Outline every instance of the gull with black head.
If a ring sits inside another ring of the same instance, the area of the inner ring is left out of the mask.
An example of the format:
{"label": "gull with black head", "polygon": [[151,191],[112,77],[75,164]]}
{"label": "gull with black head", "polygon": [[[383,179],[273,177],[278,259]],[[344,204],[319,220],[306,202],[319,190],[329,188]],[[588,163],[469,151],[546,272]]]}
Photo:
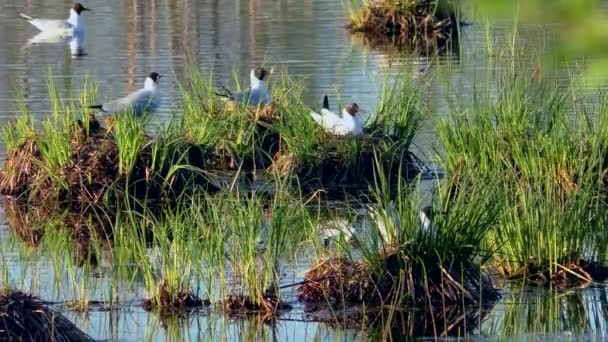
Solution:
{"label": "gull with black head", "polygon": [[323,107],[319,113],[311,110],[311,115],[314,121],[324,128],[328,132],[337,135],[359,135],[363,134],[363,121],[358,113],[363,112],[357,103],[351,103],[345,106],[341,116],[329,110],[329,101],[326,94],[323,101]]}
{"label": "gull with black head", "polygon": [[215,94],[227,100],[230,100],[241,104],[253,106],[264,106],[270,103],[270,94],[266,82],[270,73],[264,68],[260,66],[252,69],[250,73],[250,88],[239,92],[233,92],[223,87],[223,93],[217,93]]}
{"label": "gull with black head", "polygon": [[136,116],[140,116],[146,112],[155,112],[161,104],[161,97],[158,88],[158,83],[161,77],[157,72],[151,72],[146,79],[143,88],[124,97],[107,103],[90,106],[89,108],[102,110],[100,111],[104,113],[118,113],[132,110]]}
{"label": "gull with black head", "polygon": [[70,36],[78,33],[83,34],[85,31],[85,21],[83,15],[83,11],[91,11],[80,3],[77,3],[72,6],[69,13],[69,17],[67,20],[53,19],[46,19],[33,17],[29,15],[21,13],[19,15],[39,30],[47,35],[64,36]]}

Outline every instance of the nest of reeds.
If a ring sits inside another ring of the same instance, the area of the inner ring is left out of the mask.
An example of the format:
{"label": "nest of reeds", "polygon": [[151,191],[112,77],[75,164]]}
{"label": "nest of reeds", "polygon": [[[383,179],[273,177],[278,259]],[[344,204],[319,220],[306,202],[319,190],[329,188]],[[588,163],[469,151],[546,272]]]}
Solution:
{"label": "nest of reeds", "polygon": [[420,167],[415,157],[406,149],[384,151],[385,140],[370,136],[357,139],[356,146],[352,145],[346,148],[351,150],[345,150],[349,137],[328,136],[327,143],[317,147],[314,158],[308,158],[304,160],[300,160],[292,153],[280,151],[274,155],[274,163],[267,172],[293,172],[304,184],[316,189],[321,188],[332,190],[351,192],[368,189],[369,184],[374,184],[378,161],[389,172],[387,176],[394,180],[400,177],[407,179],[412,179],[421,172]]}
{"label": "nest of reeds", "polygon": [[149,311],[156,309],[164,310],[171,309],[191,309],[200,307],[204,305],[209,305],[208,300],[204,300],[195,295],[190,289],[183,289],[173,296],[169,290],[168,282],[164,280],[159,284],[159,296],[144,300],[144,308]]}
{"label": "nest of reeds", "polygon": [[70,199],[85,203],[95,204],[101,202],[106,191],[118,178],[118,166],[119,162],[118,153],[118,148],[110,133],[101,127],[95,118],[91,118],[88,135],[84,128],[77,124],[73,129],[71,143],[71,159],[64,169],[63,174],[66,178],[68,186],[68,192],[65,196]]}
{"label": "nest of reeds", "polygon": [[[450,39],[452,32],[457,26],[457,20],[453,9],[441,0],[411,0],[398,2],[386,0],[372,0],[351,15],[351,19],[347,27],[352,32],[360,32],[370,36],[376,36],[383,40],[387,36],[398,36],[397,41],[422,46],[442,45]],[[438,7],[438,1],[443,5]]]}
{"label": "nest of reeds", "polygon": [[560,289],[589,286],[596,282],[599,282],[608,279],[608,267],[594,261],[582,260],[558,263],[558,268],[552,273],[548,267],[544,267],[534,260],[527,265],[513,272],[504,272],[508,280],[522,280],[529,284],[541,287],[554,287]]}
{"label": "nest of reeds", "polygon": [[298,288],[298,296],[300,300],[311,303],[328,303],[333,306],[356,304],[382,304],[386,303],[450,305],[464,303],[481,303],[482,299],[490,302],[498,299],[499,295],[489,279],[476,264],[469,260],[454,262],[422,261],[414,261],[398,250],[381,256],[379,261],[382,267],[375,267],[364,260],[353,261],[346,258],[323,259],[305,273],[305,283]]}
{"label": "nest of reeds", "polygon": [[79,329],[71,322],[61,314],[46,307],[42,301],[31,295],[18,291],[5,291],[0,294],[0,339],[5,340],[48,341],[93,341],[93,339]]}
{"label": "nest of reeds", "polygon": [[[139,153],[132,169],[123,174],[119,173],[119,150],[114,136],[112,120],[109,120],[107,128],[103,128],[92,114],[86,126],[79,120],[72,127],[70,139],[70,158],[65,166],[55,175],[49,174],[47,170],[41,166],[44,162],[34,139],[29,138],[11,151],[0,173],[0,193],[7,195],[32,195],[30,199],[38,203],[68,203],[81,209],[98,206],[105,202],[105,196],[111,190],[120,196],[126,194],[138,198],[145,198],[148,202],[161,200],[165,190],[169,193],[180,193],[186,185],[198,184],[207,186],[214,190],[208,178],[200,176],[194,169],[199,168],[205,170],[212,155],[208,148],[203,152],[194,145],[185,142],[179,149],[188,152],[186,161],[176,150],[157,174],[152,171],[152,155],[148,143]],[[192,168],[185,168],[173,173],[173,179],[165,182],[166,173],[177,163],[188,163],[193,162]],[[159,184],[168,184],[168,188],[163,190]]]}

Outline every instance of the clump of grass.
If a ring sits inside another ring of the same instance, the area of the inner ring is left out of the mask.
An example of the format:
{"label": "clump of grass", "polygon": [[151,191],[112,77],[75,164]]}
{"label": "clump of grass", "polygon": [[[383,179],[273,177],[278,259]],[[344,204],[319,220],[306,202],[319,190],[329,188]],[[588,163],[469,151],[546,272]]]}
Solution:
{"label": "clump of grass", "polygon": [[[488,242],[500,246],[493,259],[499,270],[509,278],[526,279],[538,284],[565,287],[587,284],[604,273],[599,266],[605,259],[605,249],[597,244],[607,240],[602,228],[605,221],[605,188],[604,179],[607,148],[605,127],[607,118],[606,99],[602,100],[598,110],[593,114],[580,104],[568,106],[575,99],[558,93],[558,89],[549,87],[532,79],[519,76],[502,75],[499,96],[494,99],[480,99],[470,113],[453,115],[437,129],[445,154],[442,162],[450,177],[457,179],[460,172],[476,172],[482,177],[494,177],[498,182],[497,193],[504,205],[499,225],[488,235]],[[566,108],[575,108],[575,116],[568,115]]]}
{"label": "clump of grass", "polygon": [[146,116],[140,118],[134,115],[134,113],[128,112],[113,119],[113,134],[118,151],[118,169],[119,175],[125,176],[131,173],[144,147],[146,140],[145,130]]}
{"label": "clump of grass", "polygon": [[351,32],[360,32],[382,38],[386,36],[398,36],[402,41],[419,45],[428,46],[444,43],[448,40],[459,24],[452,4],[446,0],[414,0],[408,1],[386,0],[350,0],[345,3],[349,11],[350,20],[347,27]]}

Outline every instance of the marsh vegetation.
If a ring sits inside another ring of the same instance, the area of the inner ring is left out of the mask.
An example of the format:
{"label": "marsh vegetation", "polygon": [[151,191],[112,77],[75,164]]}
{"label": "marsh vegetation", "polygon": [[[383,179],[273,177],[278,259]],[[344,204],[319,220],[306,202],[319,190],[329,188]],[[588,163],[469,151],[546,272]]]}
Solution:
{"label": "marsh vegetation", "polygon": [[[581,94],[575,81],[558,79],[520,61],[516,29],[505,46],[491,41],[491,26],[485,26],[488,77],[475,80],[471,89],[449,92],[446,106],[440,114],[428,88],[437,83],[456,88],[441,72],[411,75],[410,64],[394,67],[380,85],[362,136],[339,136],[326,132],[308,115],[321,104],[306,101],[306,80],[286,68],[271,73],[272,99],[266,106],[243,106],[225,101],[215,94],[221,85],[210,71],[190,65],[175,77],[179,103],[166,121],[124,113],[105,118],[82,109],[97,101],[96,85],[87,80],[76,96],[64,100],[53,75],[48,75],[49,115],[43,118],[27,106],[3,130],[7,155],[0,172],[0,190],[9,234],[0,240],[1,320],[8,338],[35,336],[63,340],[90,338],[68,320],[109,311],[109,316],[141,309],[172,338],[183,339],[183,329],[204,317],[209,339],[225,333],[213,320],[235,322],[240,338],[258,338],[270,328],[275,335],[279,322],[302,322],[335,332],[358,333],[367,338],[465,336],[475,330],[491,337],[501,329],[506,336],[534,330],[552,333],[555,326],[585,334],[605,316],[603,282],[606,277],[608,154],[608,98],[602,94]],[[351,31],[397,37],[425,46],[449,40],[459,22],[458,16],[441,1],[389,1],[351,2]],[[430,132],[437,139],[431,150],[416,145],[421,134]],[[600,292],[600,304],[582,297],[580,287]],[[564,321],[561,311],[574,313],[572,326]],[[52,296],[46,301],[14,289]],[[506,313],[498,319],[491,311],[496,304]],[[52,336],[40,326],[57,325]],[[226,83],[238,89],[242,81],[236,78]]]}

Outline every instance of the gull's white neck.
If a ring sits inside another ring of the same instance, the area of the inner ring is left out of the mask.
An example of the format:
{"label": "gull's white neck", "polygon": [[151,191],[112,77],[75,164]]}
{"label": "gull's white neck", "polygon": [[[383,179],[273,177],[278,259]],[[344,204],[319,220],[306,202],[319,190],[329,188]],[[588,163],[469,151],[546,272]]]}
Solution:
{"label": "gull's white neck", "polygon": [[430,220],[424,211],[420,211],[419,214],[420,219],[422,227],[423,232],[427,232],[430,230],[431,222]]}
{"label": "gull's white neck", "polygon": [[144,84],[144,89],[149,90],[156,90],[157,86],[157,85],[152,78],[148,77],[147,77]]}
{"label": "gull's white neck", "polygon": [[351,117],[352,119],[353,115],[350,114],[346,109],[345,107],[342,112],[342,117]]}
{"label": "gull's white neck", "polygon": [[66,21],[74,27],[74,31],[79,32],[84,32],[85,29],[84,18],[80,15],[73,9],[70,9],[70,14],[68,19]]}

